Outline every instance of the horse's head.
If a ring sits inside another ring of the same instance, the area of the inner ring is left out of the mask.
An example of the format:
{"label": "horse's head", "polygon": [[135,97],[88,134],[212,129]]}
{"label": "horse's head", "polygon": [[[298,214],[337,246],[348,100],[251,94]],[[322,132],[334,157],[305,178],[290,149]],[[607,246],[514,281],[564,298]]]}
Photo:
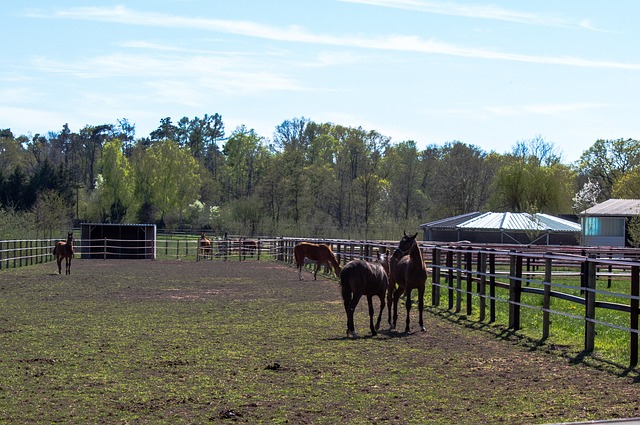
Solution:
{"label": "horse's head", "polygon": [[71,244],[73,241],[73,232],[68,232],[67,243]]}
{"label": "horse's head", "polygon": [[413,246],[416,242],[417,232],[412,236],[407,235],[405,230],[404,232],[403,230],[404,235],[402,239],[400,241],[397,250],[401,251],[403,255],[409,252]]}

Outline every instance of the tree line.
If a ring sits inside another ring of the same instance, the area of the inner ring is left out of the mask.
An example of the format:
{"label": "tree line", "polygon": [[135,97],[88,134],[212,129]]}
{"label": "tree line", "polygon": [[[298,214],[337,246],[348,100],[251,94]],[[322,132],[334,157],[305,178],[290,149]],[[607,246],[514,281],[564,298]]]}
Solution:
{"label": "tree line", "polygon": [[226,135],[222,116],[218,113],[201,118],[161,119],[158,128],[145,137],[136,138],[134,125],[124,118],[115,124],[88,125],[74,133],[67,125],[45,135],[14,135],[10,129],[0,130],[0,224],[0,237],[8,237],[12,232],[64,230],[80,222],[121,223],[156,223],[160,228],[208,230],[213,234],[220,233],[366,238],[396,238],[398,228],[414,229],[421,223],[476,211],[544,212],[551,214],[573,214],[610,197],[640,198],[640,145],[636,139],[598,140],[573,164],[564,164],[561,150],[540,136],[515,142],[510,153],[489,152],[470,144],[454,141],[419,149],[414,140],[395,142],[377,131],[316,122],[303,117],[287,120],[278,125],[269,139],[242,125]]}

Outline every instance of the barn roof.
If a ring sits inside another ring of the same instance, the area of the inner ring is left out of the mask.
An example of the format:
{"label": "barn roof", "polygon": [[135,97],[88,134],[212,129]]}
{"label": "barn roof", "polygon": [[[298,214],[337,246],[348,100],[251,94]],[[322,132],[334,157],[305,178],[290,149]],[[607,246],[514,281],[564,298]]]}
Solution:
{"label": "barn roof", "polygon": [[531,230],[536,231],[567,232],[580,232],[581,228],[580,224],[550,215],[538,213],[534,214],[524,213],[512,213],[508,212],[502,213],[487,212],[485,213],[472,213],[423,224],[419,227],[426,228],[451,229],[525,231]]}
{"label": "barn roof", "polygon": [[581,212],[580,215],[587,216],[631,216],[640,215],[640,199],[610,199],[598,204]]}

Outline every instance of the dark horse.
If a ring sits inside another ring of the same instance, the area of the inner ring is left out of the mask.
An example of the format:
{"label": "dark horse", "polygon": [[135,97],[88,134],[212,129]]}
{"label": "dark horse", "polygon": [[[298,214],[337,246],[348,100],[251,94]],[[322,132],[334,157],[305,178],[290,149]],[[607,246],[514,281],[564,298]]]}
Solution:
{"label": "dark horse", "polygon": [[59,274],[61,274],[61,265],[64,258],[65,262],[65,274],[70,275],[71,261],[74,255],[73,240],[73,233],[69,232],[66,242],[62,241],[57,242],[53,250],[53,254],[56,258],[57,263],[59,271]]}
{"label": "dark horse", "polygon": [[[398,312],[398,300],[403,293],[406,297],[405,303],[407,312],[405,332],[409,333],[410,327],[411,291],[417,289],[418,293],[419,323],[422,331],[425,331],[423,320],[423,315],[425,284],[427,277],[427,270],[422,255],[421,251],[416,240],[417,233],[412,236],[408,236],[404,231],[404,237],[400,240],[399,245],[390,259],[390,280],[387,293],[388,313],[388,319],[391,330],[394,330],[397,322]],[[391,310],[393,306],[393,321]]]}
{"label": "dark horse", "polygon": [[299,276],[299,280],[303,280],[301,272],[305,258],[316,262],[316,267],[314,273],[314,281],[321,265],[331,265],[335,272],[336,276],[340,276],[341,268],[333,252],[329,246],[324,244],[319,244],[304,242],[299,242],[294,248],[294,254]]}
{"label": "dark horse", "polygon": [[245,238],[247,237],[240,237],[240,245],[241,255],[245,257],[249,256],[253,256],[257,254],[258,248],[258,243],[256,240]]}
{"label": "dark horse", "polygon": [[[382,265],[378,263],[372,263],[361,260],[352,260],[344,266],[340,274],[342,296],[347,317],[347,336],[357,337],[354,325],[354,312],[359,301],[363,294],[367,297],[371,332],[374,337],[380,325],[382,315],[385,305],[385,295],[387,291],[388,281],[387,273]],[[378,296],[380,300],[380,308],[376,325],[374,326],[373,320],[374,310],[372,296]]]}

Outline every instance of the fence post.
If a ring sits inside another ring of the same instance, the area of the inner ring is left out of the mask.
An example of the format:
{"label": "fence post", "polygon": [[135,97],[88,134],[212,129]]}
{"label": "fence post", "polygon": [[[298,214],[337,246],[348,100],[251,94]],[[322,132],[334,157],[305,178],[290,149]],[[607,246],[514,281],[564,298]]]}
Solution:
{"label": "fence post", "polygon": [[106,260],[107,254],[107,238],[104,238],[103,249],[103,260]]}
{"label": "fence post", "polygon": [[550,321],[550,310],[551,290],[552,268],[552,258],[545,258],[545,275],[543,285],[544,285],[543,306],[543,322],[542,339],[545,340],[549,337]]}
{"label": "fence post", "polygon": [[495,253],[489,253],[489,272],[490,276],[489,283],[490,310],[490,319],[489,319],[491,323],[495,322],[496,318],[496,277],[495,273],[496,255]]}
{"label": "fence post", "polygon": [[454,282],[453,261],[453,252],[449,250],[446,255],[446,266],[448,269],[448,309],[451,310],[454,305],[454,294],[455,294],[453,282]]}
{"label": "fence post", "polygon": [[485,252],[478,252],[478,271],[480,275],[478,284],[479,302],[479,320],[484,322],[486,313],[486,275],[487,263],[486,265],[487,256]]}
{"label": "fence post", "polygon": [[640,302],[638,297],[640,296],[640,266],[631,266],[631,295],[632,297],[630,301],[630,327],[631,331],[630,336],[630,368],[635,367],[638,363],[638,328],[639,310]]}
{"label": "fence post", "polygon": [[511,251],[510,256],[509,299],[509,328],[518,331],[520,328],[520,309],[522,281],[522,265],[523,261],[522,256],[516,255],[516,251]]}
{"label": "fence post", "polygon": [[591,352],[594,350],[595,342],[595,322],[594,322],[596,314],[596,287],[597,265],[595,261],[591,261],[596,257],[591,256],[590,258],[585,259],[586,265],[585,269],[587,272],[585,292],[585,352]]}
{"label": "fence post", "polygon": [[439,247],[434,247],[432,251],[433,252],[432,265],[433,278],[432,279],[432,306],[440,306],[440,275],[441,277],[440,263],[441,251]]}
{"label": "fence post", "polygon": [[462,264],[462,251],[459,247],[456,251],[456,264],[457,270],[456,283],[457,293],[456,304],[456,308],[455,312],[457,313],[461,311],[462,297],[462,270],[461,272]]}
{"label": "fence post", "polygon": [[466,314],[471,316],[472,312],[472,304],[473,282],[473,265],[471,248],[469,248],[465,255],[466,257],[466,264],[465,268],[467,285],[466,286]]}
{"label": "fence post", "polygon": [[3,243],[4,242],[0,241],[0,270],[2,270],[3,266]]}

